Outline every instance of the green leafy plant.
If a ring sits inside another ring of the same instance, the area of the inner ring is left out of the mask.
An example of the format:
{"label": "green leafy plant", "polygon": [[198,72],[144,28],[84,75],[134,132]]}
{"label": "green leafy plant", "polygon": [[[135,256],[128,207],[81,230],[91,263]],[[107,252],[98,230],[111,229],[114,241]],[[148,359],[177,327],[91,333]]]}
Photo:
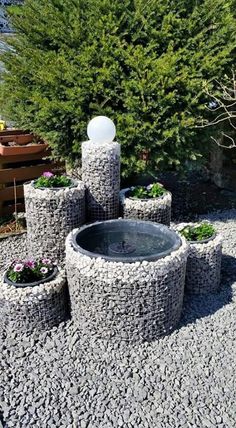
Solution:
{"label": "green leafy plant", "polygon": [[165,188],[160,184],[159,183],[155,183],[146,187],[144,186],[137,186],[131,189],[129,192],[128,196],[139,199],[144,199],[157,198],[163,195],[167,192]]}
{"label": "green leafy plant", "polygon": [[202,224],[195,226],[187,226],[183,228],[180,232],[188,241],[201,241],[209,238],[213,236],[216,232],[212,224],[206,223],[202,223]]}
{"label": "green leafy plant", "polygon": [[55,175],[50,172],[45,172],[44,174],[35,181],[34,186],[36,188],[54,188],[67,187],[71,186],[72,182],[72,180],[64,175],[60,175],[60,176]]}
{"label": "green leafy plant", "polygon": [[23,283],[21,284],[31,283],[49,277],[53,271],[55,267],[51,260],[45,258],[41,259],[43,260],[37,261],[31,259],[26,261],[18,260],[14,261],[8,269],[6,273],[6,277],[11,281],[17,283]]}
{"label": "green leafy plant", "polygon": [[148,192],[146,187],[140,186],[138,186],[134,188],[129,192],[128,196],[139,199],[144,199],[148,198]]}
{"label": "green leafy plant", "polygon": [[160,197],[161,196],[165,194],[166,193],[166,189],[161,185],[159,183],[155,183],[151,185],[149,191],[148,189],[149,195],[150,195],[154,198]]}
{"label": "green leafy plant", "polygon": [[[82,141],[87,138],[86,131],[88,120],[97,115],[106,115],[113,119],[117,127],[117,139],[122,143],[122,173],[123,177],[158,168],[182,168],[186,160],[195,162],[199,160],[206,144],[198,144],[207,140],[209,131],[196,129],[195,125],[206,112],[209,101],[203,89],[205,80],[212,87],[216,78],[219,82],[235,61],[236,31],[235,0],[204,0],[200,1],[186,0],[125,0],[121,1],[97,0],[26,0],[20,8],[13,8],[10,12],[16,35],[8,40],[10,50],[4,53],[1,59],[6,71],[1,78],[2,83],[0,92],[2,113],[25,129],[29,129],[49,142],[54,157],[66,159],[73,163],[78,158]],[[149,154],[147,162],[141,155],[147,149]]]}

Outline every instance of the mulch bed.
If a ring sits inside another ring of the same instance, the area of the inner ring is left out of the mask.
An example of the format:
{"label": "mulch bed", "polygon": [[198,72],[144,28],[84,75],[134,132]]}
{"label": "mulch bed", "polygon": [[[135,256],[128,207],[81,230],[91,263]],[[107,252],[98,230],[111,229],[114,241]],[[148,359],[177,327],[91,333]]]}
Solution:
{"label": "mulch bed", "polygon": [[190,176],[183,180],[179,179],[173,175],[169,175],[161,179],[166,188],[172,192],[172,220],[178,220],[184,218],[188,220],[193,219],[200,215],[209,213],[214,211],[218,211],[236,208],[236,193],[221,189],[211,182],[210,179],[195,175]]}
{"label": "mulch bed", "polygon": [[0,221],[0,238],[1,238],[12,235],[19,234],[25,232],[25,228],[18,222],[15,219],[11,218],[7,218],[5,219],[1,218]]}
{"label": "mulch bed", "polygon": [[[172,194],[172,221],[187,220],[185,221],[193,220],[200,215],[209,213],[214,211],[218,211],[236,208],[236,193],[222,189],[213,184],[208,176],[200,173],[191,173],[184,177],[184,178],[173,172],[167,172],[169,173],[156,174],[157,178],[156,181],[160,181]],[[128,187],[128,185],[138,185],[136,184],[146,185],[155,181],[155,178],[151,177],[139,177],[141,178],[130,183],[123,182],[122,188]]]}

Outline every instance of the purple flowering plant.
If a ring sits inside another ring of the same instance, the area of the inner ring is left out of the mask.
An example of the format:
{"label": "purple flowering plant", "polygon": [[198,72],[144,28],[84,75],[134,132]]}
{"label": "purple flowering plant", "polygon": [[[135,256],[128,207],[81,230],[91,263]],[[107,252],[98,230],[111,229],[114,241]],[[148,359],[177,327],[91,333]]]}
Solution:
{"label": "purple flowering plant", "polygon": [[48,171],[42,174],[39,178],[35,180],[34,187],[37,188],[54,188],[67,187],[71,186],[72,182],[71,178],[70,178],[65,175],[55,175]]}
{"label": "purple flowering plant", "polygon": [[44,258],[43,259],[36,261],[32,259],[26,260],[15,260],[9,267],[6,273],[7,278],[11,281],[17,283],[31,283],[39,280],[44,279],[51,275],[55,267],[54,263],[50,259]]}

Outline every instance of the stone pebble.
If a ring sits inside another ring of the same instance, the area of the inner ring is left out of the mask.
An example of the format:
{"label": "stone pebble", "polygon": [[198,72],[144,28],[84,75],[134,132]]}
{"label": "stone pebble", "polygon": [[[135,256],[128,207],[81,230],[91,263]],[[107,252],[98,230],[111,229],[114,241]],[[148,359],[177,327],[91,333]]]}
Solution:
{"label": "stone pebble", "polygon": [[[205,242],[189,242],[189,251],[186,272],[186,291],[191,294],[205,294],[217,292],[220,285],[222,254],[222,245],[223,239],[220,233],[215,233],[217,234]],[[197,226],[201,224],[201,222],[191,223],[180,223],[175,228],[178,233],[187,226]]]}
{"label": "stone pebble", "polygon": [[[236,402],[235,377],[236,358],[235,353],[236,329],[235,313],[236,307],[236,210],[230,210],[212,214],[207,218],[212,221],[223,237],[223,271],[221,287],[218,293],[204,296],[186,296],[180,327],[171,334],[157,341],[140,345],[125,346],[110,341],[81,338],[75,325],[69,321],[37,337],[13,334],[6,339],[0,330],[0,406],[7,426],[17,428],[79,428],[87,425],[88,428],[109,428],[121,426],[125,428],[201,428],[207,426],[216,428],[236,428],[235,400]],[[25,238],[21,237],[1,241],[0,263],[2,268],[9,256],[15,257],[19,252],[23,254],[25,250]],[[72,394],[74,388],[78,388],[77,395]]]}
{"label": "stone pebble", "polygon": [[181,313],[184,291],[184,284],[188,247],[184,239],[180,247],[164,258],[156,261],[146,261],[131,263],[123,263],[107,261],[102,258],[90,258],[74,250],[73,237],[77,231],[73,231],[66,239],[66,266],[72,314],[72,318],[80,330],[86,336],[93,334],[115,340],[125,340],[130,342],[148,340],[152,340],[172,331],[178,323]]}
{"label": "stone pebble", "polygon": [[10,337],[15,333],[20,335],[26,333],[30,334],[33,332],[38,333],[42,330],[47,330],[51,327],[58,324],[68,317],[67,284],[66,285],[65,271],[59,268],[56,276],[52,280],[33,287],[15,287],[8,284],[2,279],[0,281],[0,328],[5,335]]}
{"label": "stone pebble", "polygon": [[151,221],[163,224],[169,226],[171,221],[171,212],[172,196],[170,192],[167,192],[163,195],[157,198],[143,199],[137,199],[129,197],[128,193],[132,188],[127,188],[120,191],[120,196],[121,212],[124,218]]}
{"label": "stone pebble", "polygon": [[119,203],[120,181],[120,146],[117,142],[107,143],[97,145],[88,141],[82,143],[82,179],[86,186],[87,192],[86,190],[87,216],[89,221],[107,220],[117,218],[119,214]]}
{"label": "stone pebble", "polygon": [[24,185],[27,231],[27,244],[29,257],[46,257],[51,259],[53,257],[55,261],[63,262],[65,254],[65,239],[68,233],[75,228],[81,226],[85,221],[85,187],[82,181],[73,180],[73,187],[69,187],[54,189],[38,189],[34,187],[33,182]]}

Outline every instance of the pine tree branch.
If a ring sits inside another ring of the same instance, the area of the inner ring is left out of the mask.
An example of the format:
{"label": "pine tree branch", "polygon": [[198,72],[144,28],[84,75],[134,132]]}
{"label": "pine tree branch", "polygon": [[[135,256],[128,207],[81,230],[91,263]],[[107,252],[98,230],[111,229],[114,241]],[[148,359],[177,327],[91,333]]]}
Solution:
{"label": "pine tree branch", "polygon": [[[210,104],[205,108],[213,113],[217,111],[223,111],[216,116],[213,120],[201,119],[201,123],[195,126],[197,128],[202,128],[213,127],[222,123],[227,122],[234,131],[236,130],[236,126],[233,122],[234,119],[236,119],[236,112],[233,108],[236,104],[236,87],[235,72],[236,71],[232,70],[232,87],[229,87],[216,79],[215,81],[218,87],[217,88],[219,95],[212,93],[206,86],[204,91],[207,96],[213,100],[212,104],[216,105],[211,109]],[[234,138],[227,134],[221,132],[222,137],[229,140],[231,144],[229,145],[225,145],[221,143],[212,136],[211,135],[211,139],[216,142],[220,146],[226,148],[231,148],[236,147],[236,142]]]}

